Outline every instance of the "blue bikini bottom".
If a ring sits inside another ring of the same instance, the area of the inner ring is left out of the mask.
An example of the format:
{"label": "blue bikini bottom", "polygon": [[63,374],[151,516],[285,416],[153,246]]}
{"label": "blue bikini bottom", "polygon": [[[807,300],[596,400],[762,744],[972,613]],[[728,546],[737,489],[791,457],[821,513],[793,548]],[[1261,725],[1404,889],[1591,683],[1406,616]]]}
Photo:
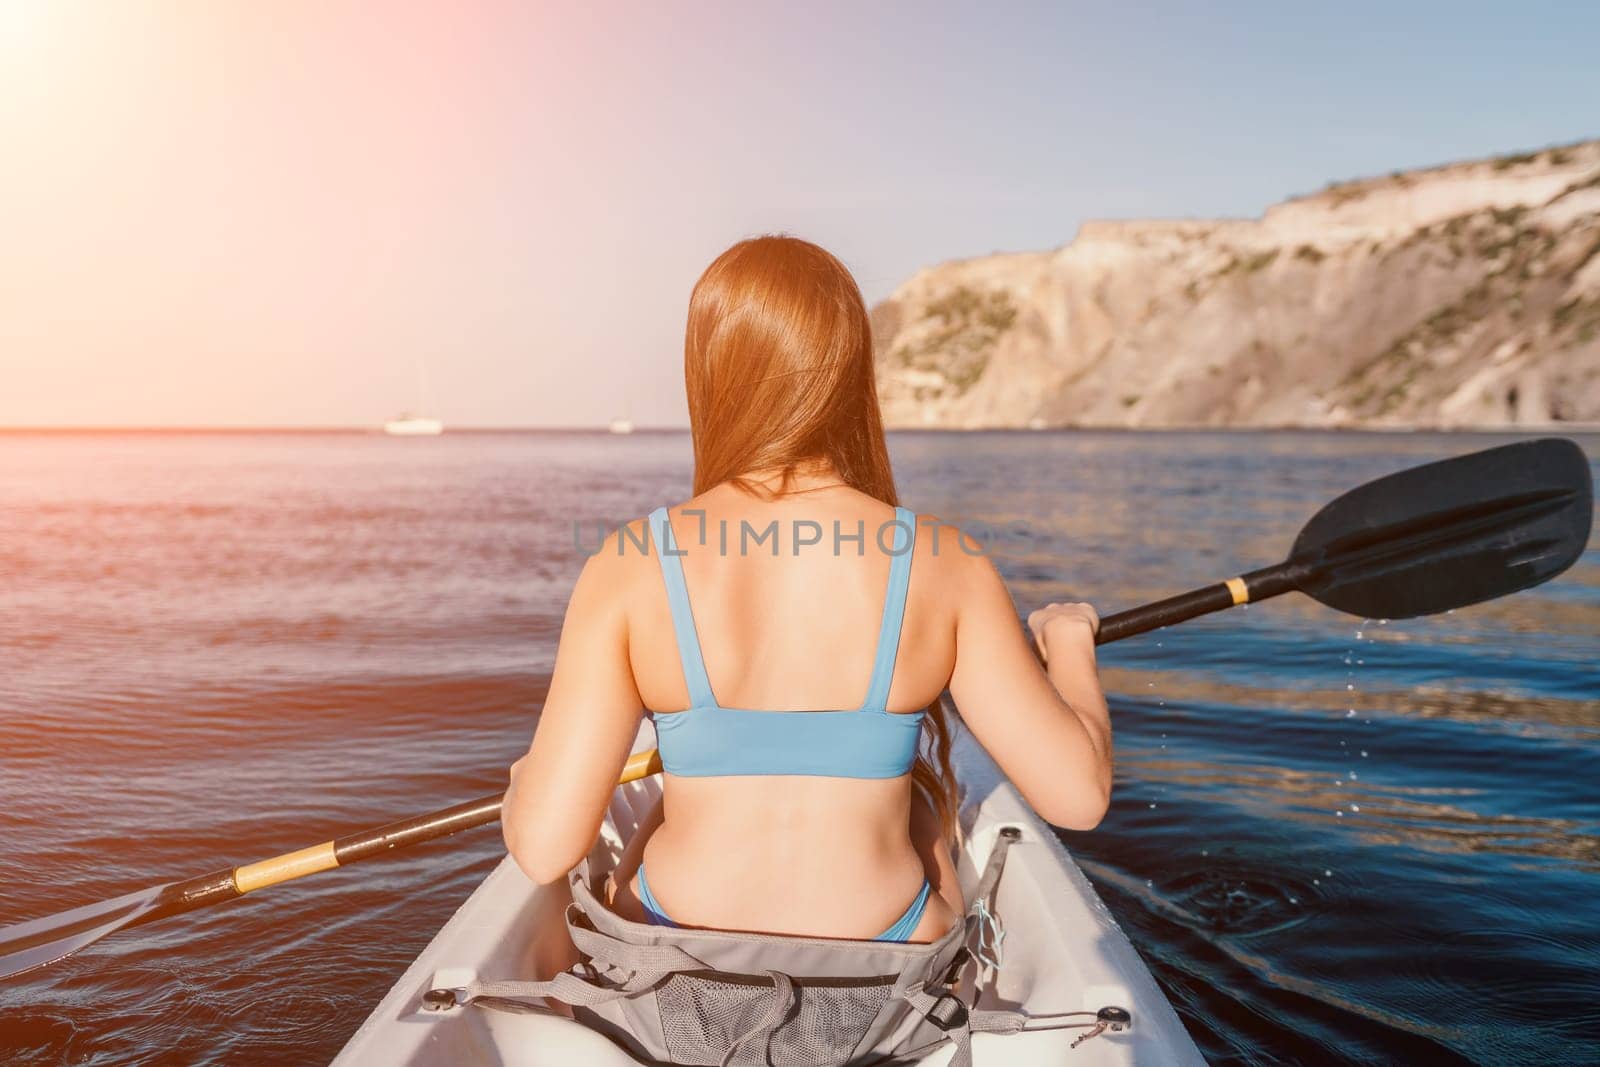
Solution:
{"label": "blue bikini bottom", "polygon": [[[884,942],[905,942],[912,936],[920,922],[931,891],[931,884],[925,879],[921,889],[901,916],[885,932],[870,940]],[[676,928],[680,925],[667,916],[650,890],[642,863],[638,871],[638,896],[648,924]]]}

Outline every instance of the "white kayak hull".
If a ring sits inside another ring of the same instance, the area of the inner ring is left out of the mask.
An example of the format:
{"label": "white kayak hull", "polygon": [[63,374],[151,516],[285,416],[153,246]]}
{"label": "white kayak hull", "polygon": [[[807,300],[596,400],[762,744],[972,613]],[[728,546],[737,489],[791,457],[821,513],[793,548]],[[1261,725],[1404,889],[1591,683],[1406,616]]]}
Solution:
{"label": "white kayak hull", "polygon": [[[1132,1013],[1132,1027],[1121,1033],[1106,1032],[1071,1048],[1083,1029],[1049,1029],[1013,1035],[974,1034],[974,1061],[980,1065],[1157,1065],[1175,1067],[1204,1062],[1170,1004],[1132,946],[1050,828],[1036,817],[969,734],[958,729],[955,764],[968,796],[962,812],[967,841],[958,865],[964,889],[971,892],[1001,826],[1017,826],[1023,834],[1010,850],[994,908],[1006,932],[1001,969],[978,1006],[1002,1002],[1039,1016],[1120,1006]],[[484,1064],[530,1067],[576,1064],[631,1067],[639,1062],[601,1035],[569,1019],[541,1014],[519,1015],[473,1007],[436,1011],[423,1009],[421,995],[431,988],[464,986],[469,980],[529,977],[526,963],[537,949],[540,931],[560,920],[509,857],[492,872],[422,952],[335,1059],[336,1066],[433,1067]],[[603,833],[625,840],[659,795],[659,779],[648,779],[616,790]],[[948,1045],[920,1062],[930,1067],[946,1064],[954,1051]],[[637,748],[650,748],[654,741],[647,723]]]}

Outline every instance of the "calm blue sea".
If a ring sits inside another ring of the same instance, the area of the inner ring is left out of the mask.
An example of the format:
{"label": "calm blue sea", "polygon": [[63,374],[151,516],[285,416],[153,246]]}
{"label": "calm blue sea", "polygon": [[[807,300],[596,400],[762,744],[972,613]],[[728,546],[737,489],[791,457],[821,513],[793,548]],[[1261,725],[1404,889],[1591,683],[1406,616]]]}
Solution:
{"label": "calm blue sea", "polygon": [[[687,435],[459,434],[417,441],[362,434],[0,434],[0,924],[324,840],[341,832],[493,792],[526,744],[545,690],[564,601],[581,562],[571,524],[621,521],[688,494],[691,458]],[[1425,620],[1364,622],[1288,597],[1103,649],[1119,749],[1114,810],[1098,831],[1064,836],[1214,1063],[1594,1063],[1600,1057],[1600,557],[1595,547],[1557,583],[1495,603]],[[7,1063],[322,1063],[498,858],[492,828],[117,936],[65,962],[0,986],[0,1059]],[[1021,609],[1064,597],[1091,599],[1107,613],[1282,559],[1303,520],[1344,488],[1399,468],[1509,440],[1491,436],[1273,433],[893,434],[892,449],[903,497],[920,511],[1030,528],[999,559]]]}

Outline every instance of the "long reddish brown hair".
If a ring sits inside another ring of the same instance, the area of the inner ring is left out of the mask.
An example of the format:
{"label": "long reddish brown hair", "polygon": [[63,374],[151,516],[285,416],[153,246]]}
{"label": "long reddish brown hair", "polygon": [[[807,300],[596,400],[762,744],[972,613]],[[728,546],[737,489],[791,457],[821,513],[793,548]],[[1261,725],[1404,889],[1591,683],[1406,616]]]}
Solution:
{"label": "long reddish brown hair", "polygon": [[[685,345],[685,376],[695,462],[694,491],[697,495],[727,481],[756,492],[750,474],[778,472],[781,493],[800,467],[825,460],[844,483],[893,507],[898,504],[876,393],[871,332],[867,310],[856,282],[839,259],[813,243],[781,234],[742,240],[718,256],[695,284],[689,307]],[[942,705],[937,700],[927,708],[925,741],[912,770],[913,784],[931,800],[948,838],[955,837],[959,793],[950,763],[951,733]]]}

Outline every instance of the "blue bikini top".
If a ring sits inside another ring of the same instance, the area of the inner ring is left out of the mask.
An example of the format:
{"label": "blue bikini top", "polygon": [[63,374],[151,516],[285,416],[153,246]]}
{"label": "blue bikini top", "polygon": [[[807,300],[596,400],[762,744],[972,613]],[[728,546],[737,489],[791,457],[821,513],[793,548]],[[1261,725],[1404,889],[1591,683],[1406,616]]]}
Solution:
{"label": "blue bikini top", "polygon": [[873,670],[864,703],[854,711],[772,711],[723,707],[716,702],[703,661],[681,563],[666,507],[650,513],[649,522],[666,589],[690,707],[682,712],[653,713],[663,767],[668,773],[689,777],[748,775],[804,775],[872,779],[900,777],[910,771],[916,755],[924,712],[890,713],[886,708],[900,637],[916,534],[916,518],[909,509],[895,508],[896,542],[903,546],[893,551]]}

